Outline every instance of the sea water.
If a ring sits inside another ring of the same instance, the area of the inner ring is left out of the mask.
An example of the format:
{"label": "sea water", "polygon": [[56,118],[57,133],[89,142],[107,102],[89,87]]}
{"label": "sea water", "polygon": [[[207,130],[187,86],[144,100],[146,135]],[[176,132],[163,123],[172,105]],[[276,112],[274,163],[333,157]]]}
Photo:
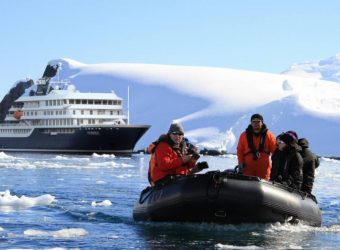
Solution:
{"label": "sea water", "polygon": [[[138,199],[140,193],[147,185],[148,155],[133,155],[129,157],[116,157],[112,155],[69,155],[10,153],[0,153],[0,249],[340,249],[340,161],[323,158],[317,172],[314,191],[321,209],[323,222],[321,227],[312,227],[301,224],[294,225],[277,223],[267,224],[218,225],[211,223],[181,223],[135,222],[132,217],[133,206]],[[220,157],[204,157],[200,159],[208,162],[211,170],[224,170],[236,166],[236,158],[233,154]]]}

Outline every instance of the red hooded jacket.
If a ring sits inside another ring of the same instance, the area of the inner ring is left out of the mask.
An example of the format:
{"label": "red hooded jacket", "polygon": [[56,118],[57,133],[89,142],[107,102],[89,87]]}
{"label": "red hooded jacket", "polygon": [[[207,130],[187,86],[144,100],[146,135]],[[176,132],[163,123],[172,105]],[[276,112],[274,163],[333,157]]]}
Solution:
{"label": "red hooded jacket", "polygon": [[190,160],[188,163],[184,164],[182,158],[183,154],[174,148],[166,141],[160,141],[150,159],[149,168],[149,172],[151,179],[151,184],[153,184],[159,180],[169,175],[186,175],[190,174],[192,169],[195,165],[195,160]]}

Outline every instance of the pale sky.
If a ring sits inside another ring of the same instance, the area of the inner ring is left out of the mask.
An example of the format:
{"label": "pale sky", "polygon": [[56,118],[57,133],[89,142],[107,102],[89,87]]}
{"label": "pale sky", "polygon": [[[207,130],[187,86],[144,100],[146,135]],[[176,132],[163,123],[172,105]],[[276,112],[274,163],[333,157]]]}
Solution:
{"label": "pale sky", "polygon": [[26,77],[36,79],[41,76],[49,60],[60,58],[69,58],[86,63],[145,63],[218,67],[276,73],[286,70],[292,63],[331,57],[340,51],[340,1],[328,0],[236,0],[232,1],[224,0],[28,0],[0,0],[0,95],[3,96],[16,81]]}

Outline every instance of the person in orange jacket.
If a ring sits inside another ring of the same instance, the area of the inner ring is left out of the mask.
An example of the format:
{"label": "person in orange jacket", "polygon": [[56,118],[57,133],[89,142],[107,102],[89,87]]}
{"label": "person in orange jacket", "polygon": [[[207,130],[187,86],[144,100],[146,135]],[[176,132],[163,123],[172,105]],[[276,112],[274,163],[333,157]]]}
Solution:
{"label": "person in orange jacket", "polygon": [[159,181],[168,176],[175,175],[186,175],[197,172],[205,168],[208,168],[208,164],[206,162],[196,163],[199,157],[198,150],[195,146],[189,144],[184,138],[184,129],[180,123],[173,123],[170,127],[167,134],[161,135],[157,141],[153,143],[148,147],[147,151],[152,154],[150,158],[149,167],[149,181],[153,187],[158,181]]}
{"label": "person in orange jacket", "polygon": [[253,114],[251,117],[251,123],[244,132],[240,135],[239,140],[237,147],[238,167],[241,171],[243,175],[252,176],[256,176],[263,179],[269,180],[270,176],[271,168],[270,155],[273,154],[276,148],[276,139],[274,135],[268,130],[267,125],[263,123],[263,119],[262,115],[258,114]]}

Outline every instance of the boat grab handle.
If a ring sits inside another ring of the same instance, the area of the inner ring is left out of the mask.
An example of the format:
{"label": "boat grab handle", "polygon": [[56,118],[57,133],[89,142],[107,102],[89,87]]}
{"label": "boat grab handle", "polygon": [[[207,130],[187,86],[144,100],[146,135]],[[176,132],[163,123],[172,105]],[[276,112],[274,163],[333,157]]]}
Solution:
{"label": "boat grab handle", "polygon": [[[139,203],[140,204],[144,203],[147,198],[153,193],[154,189],[149,187],[147,187],[147,188],[143,190],[140,196]],[[145,193],[149,191],[149,189],[152,189],[149,193],[144,196]]]}
{"label": "boat grab handle", "polygon": [[[217,172],[213,174],[211,178],[210,183],[208,183],[206,190],[206,195],[209,199],[214,200],[218,198],[220,190],[223,184],[223,181],[224,177],[222,176],[220,172]],[[214,192],[211,192],[212,191]]]}

